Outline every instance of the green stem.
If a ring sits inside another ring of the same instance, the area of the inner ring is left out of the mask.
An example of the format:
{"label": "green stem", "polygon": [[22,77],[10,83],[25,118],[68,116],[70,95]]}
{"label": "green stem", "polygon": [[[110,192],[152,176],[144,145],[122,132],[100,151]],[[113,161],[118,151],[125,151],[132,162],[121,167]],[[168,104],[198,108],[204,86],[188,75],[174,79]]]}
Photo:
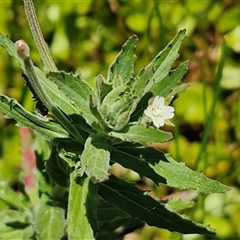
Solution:
{"label": "green stem", "polygon": [[27,44],[22,40],[18,40],[15,44],[19,56],[23,59],[25,68],[25,73],[27,76],[32,88],[45,107],[53,114],[61,125],[74,137],[81,143],[83,144],[84,143],[84,139],[80,134],[73,124],[71,123],[71,119],[68,118],[55,104],[47,94],[41,84],[35,72],[33,63],[30,57],[30,50]]}
{"label": "green stem", "polygon": [[44,64],[44,65],[47,69],[47,71],[56,71],[58,70],[55,64],[51,55],[48,47],[43,37],[38,20],[36,14],[32,0],[23,0],[24,4],[25,13],[30,27],[31,32],[33,36],[34,40],[36,44],[41,58]]}

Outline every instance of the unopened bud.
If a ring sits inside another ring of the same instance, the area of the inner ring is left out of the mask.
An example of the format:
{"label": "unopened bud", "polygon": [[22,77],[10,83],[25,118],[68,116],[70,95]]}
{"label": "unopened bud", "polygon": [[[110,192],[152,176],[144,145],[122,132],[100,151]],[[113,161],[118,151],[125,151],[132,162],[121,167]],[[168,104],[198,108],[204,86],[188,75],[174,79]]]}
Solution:
{"label": "unopened bud", "polygon": [[30,55],[30,49],[26,42],[25,41],[21,39],[22,40],[19,40],[15,42],[15,46],[19,56],[24,60],[28,58]]}

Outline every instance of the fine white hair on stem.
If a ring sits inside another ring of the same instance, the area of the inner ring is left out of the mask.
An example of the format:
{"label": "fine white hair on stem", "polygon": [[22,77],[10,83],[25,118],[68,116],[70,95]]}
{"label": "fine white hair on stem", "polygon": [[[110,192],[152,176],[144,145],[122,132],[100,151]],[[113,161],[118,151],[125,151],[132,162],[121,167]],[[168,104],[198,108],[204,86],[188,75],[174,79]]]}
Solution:
{"label": "fine white hair on stem", "polygon": [[68,130],[71,135],[77,139],[80,143],[84,143],[84,139],[77,129],[76,130],[75,126],[70,123],[70,119],[66,116],[58,106],[56,106],[43,87],[35,71],[33,63],[30,57],[30,49],[26,42],[23,40],[19,40],[15,42],[15,46],[18,54],[20,58],[22,58],[24,62],[24,71],[27,77],[32,88],[45,107],[51,112],[66,130]]}
{"label": "fine white hair on stem", "polygon": [[19,40],[15,42],[15,46],[19,56],[24,60],[28,58],[29,58],[30,54],[30,49],[26,42],[25,41],[21,39],[22,40]]}
{"label": "fine white hair on stem", "polygon": [[25,12],[30,28],[32,35],[36,44],[41,58],[48,72],[49,71],[56,71],[58,70],[55,64],[51,55],[48,47],[44,39],[37,17],[33,2],[33,0],[23,0]]}

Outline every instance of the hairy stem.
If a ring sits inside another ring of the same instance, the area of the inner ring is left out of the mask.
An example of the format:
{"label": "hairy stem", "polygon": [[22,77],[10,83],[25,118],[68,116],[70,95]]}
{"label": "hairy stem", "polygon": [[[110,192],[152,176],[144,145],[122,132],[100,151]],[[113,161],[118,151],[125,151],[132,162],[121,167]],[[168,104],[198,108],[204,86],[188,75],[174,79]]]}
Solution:
{"label": "hairy stem", "polygon": [[47,69],[47,71],[56,71],[58,70],[55,64],[51,55],[48,47],[43,37],[38,20],[36,14],[32,0],[23,0],[24,4],[25,13],[30,27],[31,32],[33,36],[34,40],[36,44],[41,58],[44,64],[44,65]]}
{"label": "hairy stem", "polygon": [[23,59],[25,68],[25,72],[26,76],[27,76],[32,88],[38,97],[44,105],[56,118],[61,125],[74,137],[81,143],[84,143],[84,139],[75,127],[71,122],[71,119],[70,119],[61,111],[49,97],[42,86],[35,72],[33,63],[30,57],[30,51],[29,47],[24,40],[18,40],[15,44],[18,55]]}

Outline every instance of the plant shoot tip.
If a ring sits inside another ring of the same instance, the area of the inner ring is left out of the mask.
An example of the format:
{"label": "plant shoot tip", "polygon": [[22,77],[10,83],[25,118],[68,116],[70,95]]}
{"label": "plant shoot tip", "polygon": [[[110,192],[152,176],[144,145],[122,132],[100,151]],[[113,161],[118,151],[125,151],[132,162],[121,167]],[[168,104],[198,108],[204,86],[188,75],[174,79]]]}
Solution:
{"label": "plant shoot tip", "polygon": [[25,41],[21,39],[22,40],[19,40],[15,42],[15,46],[19,56],[24,60],[28,58],[30,55],[30,49],[26,42]]}

